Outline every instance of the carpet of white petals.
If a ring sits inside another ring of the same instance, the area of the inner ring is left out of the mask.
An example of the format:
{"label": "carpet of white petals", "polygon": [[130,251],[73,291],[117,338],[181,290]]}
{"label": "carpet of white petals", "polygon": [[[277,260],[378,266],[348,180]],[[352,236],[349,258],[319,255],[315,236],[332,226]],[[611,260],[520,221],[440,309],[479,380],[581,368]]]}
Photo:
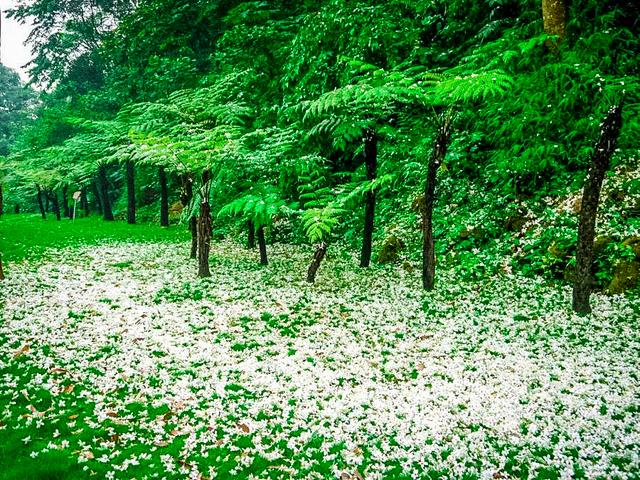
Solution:
{"label": "carpet of white petals", "polygon": [[[266,268],[256,265],[255,254],[227,241],[213,246],[212,279],[197,280],[194,262],[184,257],[184,244],[109,244],[52,252],[44,262],[16,264],[2,288],[4,310],[0,330],[10,345],[28,345],[20,353],[48,373],[33,378],[56,395],[61,376],[77,384],[77,401],[90,402],[93,410],[84,418],[68,421],[108,432],[76,446],[71,438],[52,438],[45,450],[69,447],[90,472],[97,464],[108,465],[107,478],[132,478],[131,470],[142,463],[159,478],[438,478],[638,478],[640,467],[640,397],[638,363],[640,356],[640,301],[621,297],[594,296],[594,314],[582,319],[568,310],[570,291],[518,276],[464,284],[441,271],[437,291],[427,294],[420,291],[418,275],[395,267],[376,267],[363,273],[349,256],[330,254],[313,286],[303,282],[310,249],[276,245],[270,248],[271,264]],[[164,415],[150,415],[148,407],[167,407]],[[3,378],[0,389],[11,388],[10,379]],[[57,408],[64,409],[66,400],[58,400]]]}

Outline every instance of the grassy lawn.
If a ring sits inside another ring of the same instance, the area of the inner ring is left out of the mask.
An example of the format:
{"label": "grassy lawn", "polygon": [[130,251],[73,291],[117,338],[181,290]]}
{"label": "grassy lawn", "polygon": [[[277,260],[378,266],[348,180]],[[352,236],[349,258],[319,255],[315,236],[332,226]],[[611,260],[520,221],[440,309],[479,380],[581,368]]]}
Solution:
{"label": "grassy lawn", "polygon": [[28,258],[32,259],[42,256],[47,249],[57,249],[70,246],[88,245],[103,242],[154,242],[174,241],[186,239],[189,235],[185,227],[181,225],[164,228],[150,224],[129,225],[125,222],[104,222],[101,218],[94,216],[83,218],[79,218],[73,221],[66,219],[57,222],[51,214],[45,221],[38,215],[8,215],[0,216],[0,251],[5,261],[18,261]]}

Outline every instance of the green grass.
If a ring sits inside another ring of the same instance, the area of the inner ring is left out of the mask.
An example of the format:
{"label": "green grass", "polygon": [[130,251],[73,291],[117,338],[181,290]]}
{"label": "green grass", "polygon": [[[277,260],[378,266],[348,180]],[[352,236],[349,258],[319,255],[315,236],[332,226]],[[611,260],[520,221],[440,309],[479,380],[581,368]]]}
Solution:
{"label": "green grass", "polygon": [[[64,436],[71,435],[62,420],[72,414],[82,416],[91,410],[91,405],[76,398],[66,411],[60,412],[55,421],[47,421],[39,425],[35,423],[27,424],[21,417],[30,412],[28,407],[32,405],[40,412],[56,407],[51,394],[45,389],[34,387],[34,377],[38,375],[46,375],[46,372],[33,366],[22,358],[14,358],[0,354],[0,374],[16,381],[16,388],[12,390],[0,390],[0,406],[4,407],[4,413],[0,414],[0,422],[6,427],[0,430],[0,480],[64,480],[86,478],[86,474],[71,453],[65,450],[52,450],[35,458],[30,455],[34,447],[46,445],[53,436],[53,432],[59,429]],[[79,437],[86,441],[90,440],[94,432],[85,432]],[[0,337],[1,342],[7,339]],[[29,438],[28,443],[23,440]]]}
{"label": "green grass", "polygon": [[40,257],[50,248],[58,249],[69,246],[90,245],[105,242],[168,242],[187,239],[189,234],[184,226],[180,225],[165,228],[152,224],[144,224],[130,225],[123,221],[105,222],[97,217],[80,218],[73,222],[67,218],[57,222],[53,216],[48,216],[47,220],[42,220],[39,215],[28,215],[3,215],[0,219],[0,252],[4,261],[18,261],[26,259],[36,259]]}

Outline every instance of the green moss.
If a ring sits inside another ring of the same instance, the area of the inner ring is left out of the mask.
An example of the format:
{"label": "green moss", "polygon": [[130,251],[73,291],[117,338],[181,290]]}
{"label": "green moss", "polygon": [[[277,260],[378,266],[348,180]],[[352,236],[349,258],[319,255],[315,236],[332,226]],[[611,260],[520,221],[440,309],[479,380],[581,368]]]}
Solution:
{"label": "green moss", "polygon": [[608,292],[611,294],[620,294],[637,287],[640,274],[640,262],[636,261],[629,261],[626,260],[619,262],[615,269],[613,279],[608,288]]}

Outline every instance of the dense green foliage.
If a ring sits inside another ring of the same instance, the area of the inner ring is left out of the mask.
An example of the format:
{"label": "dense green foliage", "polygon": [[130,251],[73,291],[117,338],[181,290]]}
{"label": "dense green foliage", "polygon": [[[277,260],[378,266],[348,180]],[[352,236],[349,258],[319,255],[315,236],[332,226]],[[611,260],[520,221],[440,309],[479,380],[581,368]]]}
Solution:
{"label": "dense green foliage", "polygon": [[[98,2],[88,11],[81,0],[66,2],[23,0],[12,14],[19,19],[31,19],[36,27],[31,40],[37,53],[31,72],[35,83],[49,87],[36,116],[26,128],[11,128],[17,141],[12,153],[3,160],[6,211],[18,203],[23,210],[36,211],[36,186],[69,202],[72,193],[83,188],[98,209],[96,175],[101,165],[106,169],[109,194],[120,219],[126,210],[124,163],[135,161],[137,206],[152,205],[158,200],[156,169],[161,166],[170,174],[171,202],[178,200],[185,177],[198,184],[204,170],[212,171],[210,197],[217,232],[235,232],[250,220],[266,226],[272,241],[285,238],[290,242],[340,240],[356,248],[362,231],[364,196],[374,190],[378,200],[374,236],[375,252],[395,237],[403,259],[418,259],[420,199],[439,114],[450,109],[457,114],[453,142],[440,172],[435,222],[437,260],[459,267],[462,274],[473,277],[512,269],[559,278],[570,278],[570,258],[575,247],[576,216],[570,207],[583,183],[604,112],[625,97],[624,126],[614,160],[615,178],[608,179],[601,226],[610,240],[599,254],[597,273],[603,288],[612,280],[618,257],[635,255],[622,242],[640,234],[638,156],[640,88],[637,55],[640,50],[639,8],[631,1],[574,0],[567,6],[566,35],[559,43],[544,32],[540,3],[529,0],[434,0],[274,2],[171,2],[160,0]],[[364,165],[364,137],[375,133],[379,158],[376,178],[368,178]],[[196,188],[182,219],[196,214],[200,190]]]}

